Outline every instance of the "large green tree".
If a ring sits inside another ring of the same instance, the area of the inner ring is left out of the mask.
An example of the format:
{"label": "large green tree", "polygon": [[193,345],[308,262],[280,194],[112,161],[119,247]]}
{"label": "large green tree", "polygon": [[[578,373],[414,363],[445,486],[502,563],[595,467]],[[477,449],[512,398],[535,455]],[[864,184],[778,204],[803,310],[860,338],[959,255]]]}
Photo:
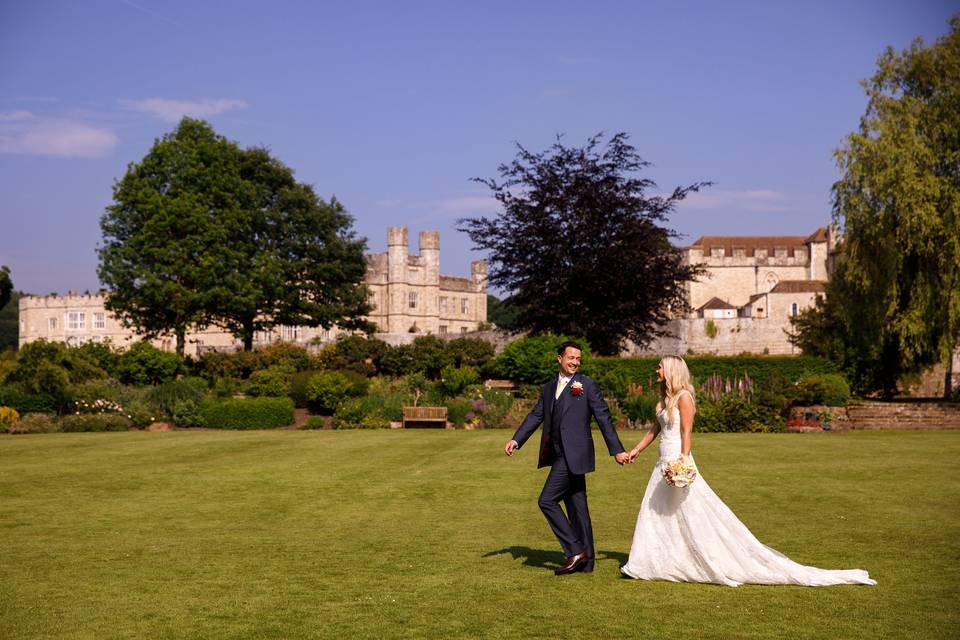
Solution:
{"label": "large green tree", "polygon": [[[951,19],[949,33],[927,48],[920,38],[902,53],[889,48],[878,58],[876,75],[862,83],[869,100],[858,131],[849,135],[835,155],[842,176],[833,186],[834,216],[845,232],[840,264],[828,287],[826,309],[841,343],[838,349],[846,367],[860,383],[860,390],[893,393],[900,374],[914,372],[938,360],[947,364],[946,393],[951,394],[951,355],[960,341],[960,81],[960,15]],[[825,323],[813,321],[821,329]]]}
{"label": "large green tree", "polygon": [[310,185],[296,182],[292,171],[263,148],[251,148],[241,152],[241,175],[249,189],[244,221],[230,243],[237,260],[226,284],[228,295],[218,301],[216,322],[242,340],[246,350],[251,350],[254,333],[277,325],[316,326],[371,330],[372,326],[362,318],[370,312],[369,291],[362,283],[366,273],[365,241],[355,237],[351,230],[352,218],[335,198],[328,203],[319,198]]}
{"label": "large green tree", "polygon": [[617,354],[625,338],[642,345],[665,333],[665,322],[688,308],[683,284],[700,274],[698,266],[685,264],[680,251],[669,242],[675,233],[660,225],[680,200],[709,183],[678,187],[668,196],[649,195],[657,185],[638,173],[650,164],[642,160],[623,132],[604,140],[603,134],[591,137],[584,147],[566,147],[559,138],[546,152],[534,153],[519,145],[516,159],[498,168],[500,179],[475,179],[490,188],[502,211],[497,216],[461,219],[459,229],[469,234],[475,246],[489,252],[491,284],[509,292],[511,307],[517,310],[516,327],[536,332],[585,336],[598,354]]}
{"label": "large green tree", "polygon": [[248,190],[240,174],[240,149],[201,121],[184,118],[176,129],[156,142],[141,162],[129,164],[126,174],[114,185],[113,202],[101,219],[103,243],[99,250],[98,275],[109,291],[105,306],[124,322],[146,337],[175,334],[177,354],[183,355],[187,329],[210,325],[216,314],[217,303],[231,296],[228,286],[241,257],[230,241],[244,229],[244,207]]}
{"label": "large green tree", "polygon": [[331,327],[334,323],[347,328],[370,328],[361,317],[369,312],[368,293],[362,283],[366,267],[363,240],[352,237],[352,219],[338,202],[327,203],[316,196],[311,186],[295,182],[292,171],[261,148],[244,149],[216,134],[207,123],[185,118],[175,131],[158,141],[140,164],[133,164],[115,188],[114,203],[100,221],[104,236],[99,273],[102,281],[111,289],[107,306],[148,337],[173,332],[177,337],[177,352],[183,354],[185,332],[192,326],[216,325],[228,329],[251,350],[255,332],[280,324]]}

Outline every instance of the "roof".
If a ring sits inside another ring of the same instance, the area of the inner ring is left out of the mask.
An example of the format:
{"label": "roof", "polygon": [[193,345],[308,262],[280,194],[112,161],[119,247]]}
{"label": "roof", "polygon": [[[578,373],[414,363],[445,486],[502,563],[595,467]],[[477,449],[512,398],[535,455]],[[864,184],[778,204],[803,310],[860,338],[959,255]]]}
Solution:
{"label": "roof", "polygon": [[807,240],[802,236],[702,236],[692,243],[691,247],[701,247],[708,256],[712,247],[724,247],[724,256],[732,256],[734,247],[744,249],[745,256],[754,257],[756,248],[766,249],[768,256],[774,256],[776,248],[786,248],[789,256],[794,256],[794,248],[805,248]]}
{"label": "roof", "polygon": [[801,293],[805,292],[820,293],[825,292],[826,282],[814,280],[781,280],[771,289],[770,293]]}
{"label": "roof", "polygon": [[714,309],[737,309],[737,307],[724,301],[717,297],[713,297],[697,310]]}
{"label": "roof", "polygon": [[827,229],[824,227],[820,227],[812,234],[805,239],[805,243],[820,242],[828,242]]}

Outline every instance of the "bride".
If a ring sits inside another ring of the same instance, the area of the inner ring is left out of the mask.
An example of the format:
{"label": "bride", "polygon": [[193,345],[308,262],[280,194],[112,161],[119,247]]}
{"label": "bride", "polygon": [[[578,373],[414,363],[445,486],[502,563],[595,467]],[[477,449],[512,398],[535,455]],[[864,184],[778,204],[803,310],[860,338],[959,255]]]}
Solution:
{"label": "bride", "polygon": [[692,429],[695,411],[694,395],[686,363],[677,356],[666,356],[659,364],[657,371],[660,388],[660,401],[657,406],[657,421],[630,453],[631,462],[660,434],[659,457],[642,500],[628,562],[620,569],[625,576],[640,579],[716,583],[733,586],[744,583],[818,586],[840,584],[876,584],[864,570],[827,570],[798,564],[759,541],[710,488],[703,477],[697,477],[685,487],[671,486],[662,474],[664,466],[682,456],[688,467],[696,468],[692,453]]}

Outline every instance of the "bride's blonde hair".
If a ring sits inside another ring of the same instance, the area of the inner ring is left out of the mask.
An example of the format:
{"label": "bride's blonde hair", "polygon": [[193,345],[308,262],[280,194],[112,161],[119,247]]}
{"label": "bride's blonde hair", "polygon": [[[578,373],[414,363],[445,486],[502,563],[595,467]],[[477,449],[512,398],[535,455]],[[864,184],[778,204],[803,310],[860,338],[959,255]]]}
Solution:
{"label": "bride's blonde hair", "polygon": [[676,407],[681,392],[685,390],[689,392],[695,406],[695,391],[692,385],[688,368],[684,360],[677,356],[664,356],[661,361],[664,379],[660,384],[660,399],[657,406],[658,412],[664,409],[671,411]]}

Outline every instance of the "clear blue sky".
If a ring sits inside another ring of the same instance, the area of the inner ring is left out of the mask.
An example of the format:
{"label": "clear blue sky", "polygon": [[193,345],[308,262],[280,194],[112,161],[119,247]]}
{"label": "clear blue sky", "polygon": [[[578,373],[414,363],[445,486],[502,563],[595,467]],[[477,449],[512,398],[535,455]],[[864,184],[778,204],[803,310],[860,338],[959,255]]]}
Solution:
{"label": "clear blue sky", "polygon": [[99,221],[115,181],[185,114],[207,118],[218,132],[244,146],[265,145],[325,198],[336,195],[351,212],[371,251],[385,251],[387,225],[407,225],[414,243],[418,230],[439,229],[443,273],[467,276],[473,254],[468,237],[455,231],[456,218],[494,212],[486,190],[468,179],[495,176],[497,164],[513,159],[515,140],[532,150],[545,149],[559,132],[577,146],[595,132],[628,131],[662,191],[703,179],[717,184],[678,210],[668,223],[690,241],[703,234],[805,235],[830,221],[830,186],[837,176],[831,153],[856,126],[866,103],[858,81],[873,74],[876,58],[888,44],[902,50],[918,35],[929,43],[945,33],[953,4],[931,0],[792,1],[476,2],[336,2],[168,0],[5,0],[0,3],[0,263],[11,267],[15,288],[37,294],[99,289],[96,273]]}

